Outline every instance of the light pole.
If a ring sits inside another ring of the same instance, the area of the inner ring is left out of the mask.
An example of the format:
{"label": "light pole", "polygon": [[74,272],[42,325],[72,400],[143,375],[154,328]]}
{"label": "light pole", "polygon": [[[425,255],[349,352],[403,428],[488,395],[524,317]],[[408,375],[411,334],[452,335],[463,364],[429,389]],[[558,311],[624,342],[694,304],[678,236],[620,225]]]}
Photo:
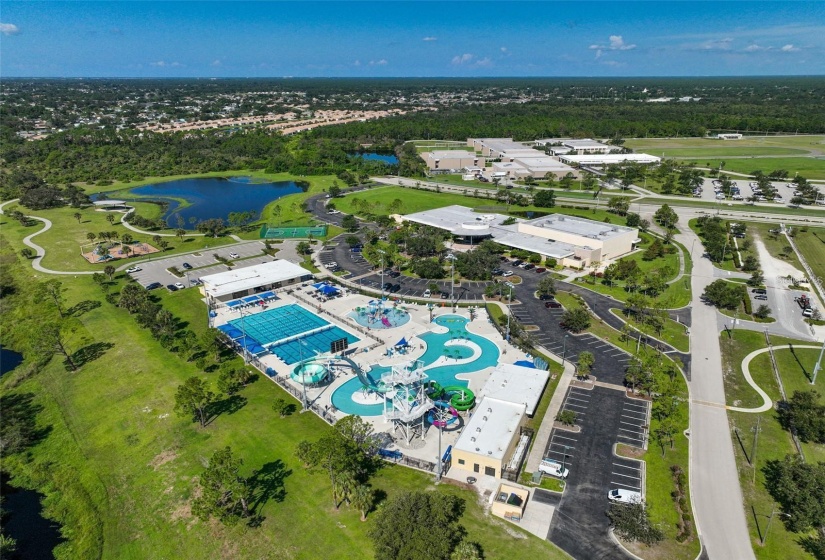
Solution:
{"label": "light pole", "polygon": [[568,337],[568,334],[565,334],[563,340],[563,351],[562,364],[564,367],[566,356],[566,341]]}
{"label": "light pole", "polygon": [[301,379],[303,402],[303,410],[306,411],[309,407],[307,395],[306,390],[306,376],[305,372],[303,354],[303,347],[305,346],[305,342],[298,338],[300,357],[299,366],[301,369]]}
{"label": "light pole", "polygon": [[385,251],[380,249],[378,251],[381,255],[380,259],[381,267],[381,300],[385,299],[384,298],[384,259]]}
{"label": "light pole", "polygon": [[767,539],[768,533],[770,528],[771,522],[773,518],[776,513],[783,516],[790,517],[790,515],[786,513],[778,512],[775,511],[775,504],[769,517],[765,532],[761,539],[761,545],[764,546]]}
{"label": "light pole", "polygon": [[823,353],[825,353],[825,341],[823,341],[823,345],[812,375],[811,385],[815,384],[818,372],[821,367],[821,362],[823,357]]}
{"label": "light pole", "polygon": [[451,253],[444,257],[451,261],[451,274],[450,278],[451,284],[450,299],[452,303],[453,309],[455,311],[454,286],[454,267],[456,256]]}
{"label": "light pole", "polygon": [[511,310],[512,294],[512,287],[509,288],[508,305],[508,317],[507,324],[506,341],[509,342],[510,338],[510,322],[512,314]]}

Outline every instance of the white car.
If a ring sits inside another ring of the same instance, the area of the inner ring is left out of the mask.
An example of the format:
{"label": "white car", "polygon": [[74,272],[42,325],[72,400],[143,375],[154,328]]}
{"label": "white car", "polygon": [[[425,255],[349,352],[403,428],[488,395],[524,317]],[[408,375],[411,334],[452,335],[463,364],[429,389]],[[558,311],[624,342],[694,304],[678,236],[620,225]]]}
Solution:
{"label": "white car", "polygon": [[423,292],[422,297],[427,298],[429,298],[431,295],[431,290],[428,289]]}
{"label": "white car", "polygon": [[229,254],[229,257],[233,259],[237,259],[240,258],[240,255],[234,252]]}
{"label": "white car", "polygon": [[716,195],[716,199],[720,200],[724,200],[726,198],[724,194],[723,193],[719,193]]}
{"label": "white car", "polygon": [[642,497],[639,492],[623,489],[613,489],[608,492],[608,499],[612,502],[630,504],[641,503]]}
{"label": "white car", "polygon": [[543,473],[563,479],[567,478],[569,474],[569,469],[565,468],[560,462],[546,458],[540,462],[539,470]]}
{"label": "white car", "polygon": [[335,214],[341,214],[341,211],[333,209],[328,211],[328,214],[334,215]]}
{"label": "white car", "polygon": [[184,284],[180,282],[177,282],[174,284],[176,288],[180,290],[185,288],[185,286]]}
{"label": "white car", "polygon": [[513,271],[505,271],[502,275],[502,277],[509,277],[514,275]]}
{"label": "white car", "polygon": [[126,273],[128,273],[130,274],[138,272],[142,270],[140,267],[136,266],[134,267],[133,267],[126,269]]}

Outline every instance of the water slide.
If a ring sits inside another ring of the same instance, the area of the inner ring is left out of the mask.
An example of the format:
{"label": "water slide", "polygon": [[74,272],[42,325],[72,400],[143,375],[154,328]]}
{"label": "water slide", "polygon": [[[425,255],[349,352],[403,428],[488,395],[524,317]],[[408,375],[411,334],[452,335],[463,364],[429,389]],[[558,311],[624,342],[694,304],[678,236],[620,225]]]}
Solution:
{"label": "water slide", "polygon": [[343,356],[335,359],[344,361],[355,373],[362,385],[369,390],[381,394],[385,394],[393,390],[393,387],[388,387],[380,385],[358,366],[354,361],[347,357]]}
{"label": "water slide", "polygon": [[381,321],[384,326],[390,328],[388,327],[392,327],[392,325],[386,316],[382,316]]}
{"label": "water slide", "polygon": [[[445,401],[435,401],[434,404],[436,408],[430,410],[427,416],[428,422],[432,425],[439,428],[444,428],[457,422],[459,414],[457,410]],[[442,413],[446,410],[449,415],[448,417]],[[435,409],[442,409],[439,411]],[[441,414],[436,413],[441,412]]]}
{"label": "water slide", "polygon": [[450,405],[458,411],[466,411],[473,407],[475,403],[475,394],[466,387],[458,386],[448,386],[443,388],[444,392],[449,396]]}

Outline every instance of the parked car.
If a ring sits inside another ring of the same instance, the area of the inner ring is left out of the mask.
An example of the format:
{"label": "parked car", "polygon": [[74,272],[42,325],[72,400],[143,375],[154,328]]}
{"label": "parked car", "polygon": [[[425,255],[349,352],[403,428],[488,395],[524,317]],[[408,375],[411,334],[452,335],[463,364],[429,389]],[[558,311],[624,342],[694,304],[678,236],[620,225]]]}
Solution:
{"label": "parked car", "polygon": [[389,291],[391,289],[392,285],[392,283],[391,282],[387,282],[382,285],[382,289],[385,291]]}
{"label": "parked car", "polygon": [[193,286],[196,286],[201,284],[201,280],[199,278],[195,278],[190,281]]}
{"label": "parked car", "polygon": [[501,276],[506,278],[514,275],[513,271],[505,271]]}
{"label": "parked car", "polygon": [[502,275],[504,271],[501,269],[496,269],[492,271],[492,275],[494,276],[498,276]]}
{"label": "parked car", "polygon": [[178,290],[181,290],[185,288],[185,286],[184,284],[180,282],[176,282],[174,285]]}
{"label": "parked car", "polygon": [[542,273],[546,272],[547,269],[544,267],[538,267],[536,268],[535,269],[535,273]]}
{"label": "parked car", "polygon": [[561,304],[555,301],[548,301],[545,303],[545,307],[555,309],[562,308]]}
{"label": "parked car", "polygon": [[756,300],[761,300],[765,301],[768,300],[768,296],[763,294],[758,294],[754,296],[755,301]]}
{"label": "parked car", "polygon": [[766,289],[760,288],[754,288],[753,290],[752,288],[752,293],[757,294],[767,294],[767,293]]}
{"label": "parked car", "polygon": [[538,296],[541,301],[550,301],[555,299],[555,297],[554,295],[546,294],[542,294]]}
{"label": "parked car", "polygon": [[399,284],[393,284],[390,289],[389,291],[392,293],[396,293],[401,290],[401,285]]}
{"label": "parked car", "polygon": [[233,259],[237,259],[240,258],[240,255],[236,253],[233,252],[229,254],[229,257]]}
{"label": "parked car", "polygon": [[535,264],[529,263],[523,267],[525,271],[526,270],[531,270],[535,268]]}
{"label": "parked car", "polygon": [[184,268],[186,270],[190,270],[193,268],[192,265],[187,262],[183,262],[185,263],[182,263],[182,268]]}
{"label": "parked car", "polygon": [[642,495],[638,492],[624,489],[611,489],[608,494],[608,499],[613,502],[632,504],[641,502]]}
{"label": "parked car", "polygon": [[805,317],[812,317],[813,313],[813,309],[809,307],[804,309],[803,308],[802,315]]}
{"label": "parked car", "polygon": [[524,261],[519,259],[515,259],[517,260],[512,261],[512,265],[515,266],[520,266]]}
{"label": "parked car", "polygon": [[134,267],[133,267],[126,269],[126,273],[128,273],[130,274],[138,272],[142,270],[140,267],[136,266]]}
{"label": "parked car", "polygon": [[159,282],[154,282],[149,284],[144,288],[147,290],[152,290],[160,288],[163,285]]}
{"label": "parked car", "polygon": [[540,472],[553,476],[564,479],[569,475],[569,469],[565,468],[560,462],[546,458],[540,462],[539,469]]}
{"label": "parked car", "polygon": [[429,298],[431,295],[431,290],[428,289],[423,292],[422,297],[427,298]]}
{"label": "parked car", "polygon": [[174,284],[170,284],[166,286],[167,290],[171,292],[174,292],[178,290],[177,286]]}
{"label": "parked car", "polygon": [[440,294],[440,298],[443,299],[449,299],[449,293],[445,292],[441,292]]}

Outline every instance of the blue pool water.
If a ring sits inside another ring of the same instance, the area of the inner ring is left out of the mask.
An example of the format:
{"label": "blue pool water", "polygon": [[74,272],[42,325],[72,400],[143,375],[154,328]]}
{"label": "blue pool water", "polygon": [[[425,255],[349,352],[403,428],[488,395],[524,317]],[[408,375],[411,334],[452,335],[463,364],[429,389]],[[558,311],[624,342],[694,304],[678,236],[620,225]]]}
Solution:
{"label": "blue pool water", "polygon": [[[231,324],[257,341],[263,346],[276,343],[268,349],[288,364],[292,364],[317,353],[325,353],[330,351],[330,342],[346,337],[350,345],[360,340],[297,304],[291,304],[230,321]],[[296,340],[287,340],[294,336]]]}
{"label": "blue pool water", "polygon": [[[466,328],[469,319],[455,315],[443,315],[433,320],[437,325],[449,328],[449,332],[440,334],[428,332],[418,337],[426,343],[425,353],[418,359],[422,361],[428,378],[437,382],[443,386],[468,386],[467,380],[457,380],[457,375],[473,373],[497,364],[500,354],[497,346],[490,339],[470,333]],[[334,406],[345,413],[363,416],[375,416],[383,414],[382,404],[366,405],[357,403],[352,400],[352,396],[362,389],[362,384],[355,378],[346,382],[333,393],[332,402]],[[457,356],[456,350],[460,353],[459,358],[473,357],[472,361],[460,364],[429,367],[441,356],[453,357]],[[471,347],[459,344],[447,346],[446,342],[459,337],[468,339],[478,345],[481,350],[480,354],[474,355]],[[368,371],[371,378],[378,380],[382,373],[388,372],[391,368],[387,366],[375,366]]]}

